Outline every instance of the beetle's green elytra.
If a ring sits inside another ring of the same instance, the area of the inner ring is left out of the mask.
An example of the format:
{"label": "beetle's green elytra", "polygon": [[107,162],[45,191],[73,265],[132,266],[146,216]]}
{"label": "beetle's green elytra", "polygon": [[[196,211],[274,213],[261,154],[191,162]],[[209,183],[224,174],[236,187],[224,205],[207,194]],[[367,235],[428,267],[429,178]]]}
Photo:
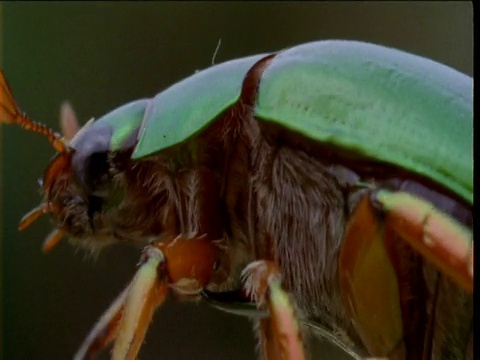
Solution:
{"label": "beetle's green elytra", "polygon": [[[260,80],[254,115],[260,120],[273,123],[317,141],[351,153],[356,156],[387,163],[426,177],[446,187],[471,204],[473,200],[473,82],[472,78],[437,62],[398,50],[363,42],[331,40],[303,44],[278,53],[267,67]],[[140,159],[190,139],[211,124],[220,114],[239,100],[245,75],[266,54],[226,62],[201,71],[163,91],[153,98],[149,110],[145,114],[132,159]],[[120,130],[115,129],[112,147],[126,135],[116,135]],[[134,128],[139,123],[137,115]],[[125,119],[120,111],[118,115]]]}
{"label": "beetle's green elytra", "polygon": [[132,156],[133,159],[138,159],[185,141],[201,131],[213,121],[219,114],[239,100],[241,92],[243,79],[250,68],[265,55],[257,55],[223,63],[199,72],[188,78],[170,87],[153,98],[152,107],[144,120],[138,143]]}
{"label": "beetle's green elytra", "polygon": [[137,100],[124,105],[114,110],[97,120],[96,123],[109,126],[112,131],[112,135],[110,139],[110,150],[115,151],[120,150],[128,146],[131,139],[135,142],[139,130],[145,115],[148,105],[151,101],[148,99],[140,99],[142,100]]}
{"label": "beetle's green elytra", "polygon": [[266,69],[259,87],[258,102],[255,114],[263,120],[273,122],[320,142],[330,144],[370,158],[396,165],[429,178],[445,186],[469,202],[473,202],[473,82],[471,78],[455,70],[431,60],[393,49],[367,43],[348,41],[325,41],[297,46],[279,54]]}

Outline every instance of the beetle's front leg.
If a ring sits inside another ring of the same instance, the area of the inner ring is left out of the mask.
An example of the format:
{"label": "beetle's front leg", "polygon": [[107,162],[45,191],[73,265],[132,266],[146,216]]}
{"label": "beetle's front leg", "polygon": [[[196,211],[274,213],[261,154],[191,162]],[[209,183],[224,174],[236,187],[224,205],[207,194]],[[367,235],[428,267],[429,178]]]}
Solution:
{"label": "beetle's front leg", "polygon": [[141,265],[131,282],[105,313],[97,323],[75,356],[75,360],[95,358],[98,352],[105,348],[115,339],[115,343],[112,353],[112,359],[135,359],[142,343],[155,309],[163,303],[170,288],[184,295],[197,295],[208,282],[212,274],[220,249],[216,243],[205,236],[199,236],[191,238],[179,236],[172,240],[153,244],[145,248]]}
{"label": "beetle's front leg", "polygon": [[122,292],[98,321],[74,357],[75,360],[88,359],[94,359],[98,353],[116,339],[115,345],[112,355],[112,359],[126,359],[135,358],[144,336],[154,311],[164,300],[168,291],[168,279],[165,270],[165,258],[161,250],[149,245],[144,251],[142,264],[131,282]]}
{"label": "beetle's front leg", "polygon": [[247,266],[242,273],[245,290],[248,296],[256,302],[257,306],[265,308],[269,311],[270,316],[259,320],[259,327],[260,339],[263,353],[266,360],[280,359],[285,360],[295,359],[300,360],[305,358],[301,332],[298,323],[294,307],[288,293],[283,288],[281,284],[281,274],[276,264],[273,261],[261,260],[252,263]]}
{"label": "beetle's front leg", "polygon": [[97,353],[108,346],[117,337],[120,321],[124,310],[125,300],[129,289],[128,285],[104,313],[91,330],[79,349],[74,356],[74,360],[90,359],[94,359]]}

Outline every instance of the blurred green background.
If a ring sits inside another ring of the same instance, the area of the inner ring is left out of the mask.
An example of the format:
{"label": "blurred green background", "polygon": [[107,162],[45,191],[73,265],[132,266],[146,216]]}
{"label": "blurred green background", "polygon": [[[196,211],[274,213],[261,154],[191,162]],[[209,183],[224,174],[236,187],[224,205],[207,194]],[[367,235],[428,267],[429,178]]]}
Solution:
{"label": "blurred green background", "polygon": [[[210,65],[218,40],[222,41],[215,63],[261,52],[273,51],[308,41],[335,38],[364,40],[395,47],[435,59],[471,75],[473,71],[473,11],[471,2],[264,2],[196,2],[192,3],[156,2],[84,2],[1,2],[3,47],[1,51],[2,65],[21,108],[34,118],[57,129],[59,104],[66,99],[70,100],[82,121],[99,116],[117,106],[137,98],[150,97],[165,87]],[[14,127],[3,127],[1,136],[2,160],[1,234],[2,316],[2,350],[4,359],[70,359],[91,327],[132,276],[139,257],[138,249],[118,247],[105,250],[96,260],[63,242],[47,256],[40,252],[41,243],[53,225],[45,217],[21,233],[17,232],[17,224],[22,215],[40,202],[37,181],[53,153],[45,139]],[[220,312],[202,304],[178,304],[172,302],[157,312],[141,353],[141,359],[253,359],[255,344],[248,320]],[[334,358],[325,350],[320,350],[315,358]]]}

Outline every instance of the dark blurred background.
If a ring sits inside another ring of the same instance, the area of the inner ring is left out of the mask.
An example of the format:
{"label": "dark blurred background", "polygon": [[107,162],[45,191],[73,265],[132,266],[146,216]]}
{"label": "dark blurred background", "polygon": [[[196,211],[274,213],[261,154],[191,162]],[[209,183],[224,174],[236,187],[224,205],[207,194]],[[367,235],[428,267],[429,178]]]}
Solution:
{"label": "dark blurred background", "polygon": [[[70,100],[83,123],[133,99],[152,96],[165,87],[210,65],[219,38],[222,44],[214,62],[271,51],[314,40],[337,38],[364,40],[395,47],[434,59],[471,75],[473,71],[473,12],[471,2],[205,2],[188,3],[178,2],[121,2],[64,2],[1,2],[3,48],[1,52],[2,65],[21,108],[34,118],[58,129],[58,110],[62,101]],[[43,218],[21,233],[17,232],[18,219],[40,201],[37,183],[53,153],[45,138],[5,125],[1,130],[2,170],[1,224],[2,304],[2,350],[4,359],[70,359],[91,327],[132,276],[139,257],[138,249],[118,247],[107,249],[95,260],[63,241],[47,256],[40,252],[41,243],[52,227],[48,218]],[[219,312],[203,304],[177,304],[171,301],[157,312],[141,352],[141,359],[253,359],[255,345],[248,320]],[[334,358],[325,349],[316,358]]]}

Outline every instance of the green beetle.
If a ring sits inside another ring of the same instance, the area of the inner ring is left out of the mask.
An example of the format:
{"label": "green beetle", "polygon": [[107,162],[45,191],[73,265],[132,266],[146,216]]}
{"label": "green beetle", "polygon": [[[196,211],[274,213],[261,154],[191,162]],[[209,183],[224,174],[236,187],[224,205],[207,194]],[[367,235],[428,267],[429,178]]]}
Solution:
{"label": "green beetle", "polygon": [[[115,340],[112,359],[132,359],[137,355],[155,308],[162,303],[169,289],[185,297],[202,296],[220,308],[246,314],[255,313],[262,352],[267,359],[304,359],[303,332],[314,327],[334,336],[335,341],[355,357],[370,356],[415,359],[471,357],[473,309],[473,79],[436,62],[394,49],[361,42],[336,40],[307,43],[277,53],[252,56],[213,66],[176,84],[153,97],[127,104],[76,131],[65,130],[63,138],[20,112],[6,83],[2,81],[2,122],[15,123],[47,136],[58,153],[45,172],[43,184],[44,201],[21,220],[22,229],[43,213],[51,213],[59,226],[47,239],[43,249],[48,250],[66,234],[74,244],[96,251],[111,243],[124,242],[145,246],[142,264],[130,284],[98,322],[74,358],[88,358]],[[64,129],[75,129],[77,125],[64,121]]]}

